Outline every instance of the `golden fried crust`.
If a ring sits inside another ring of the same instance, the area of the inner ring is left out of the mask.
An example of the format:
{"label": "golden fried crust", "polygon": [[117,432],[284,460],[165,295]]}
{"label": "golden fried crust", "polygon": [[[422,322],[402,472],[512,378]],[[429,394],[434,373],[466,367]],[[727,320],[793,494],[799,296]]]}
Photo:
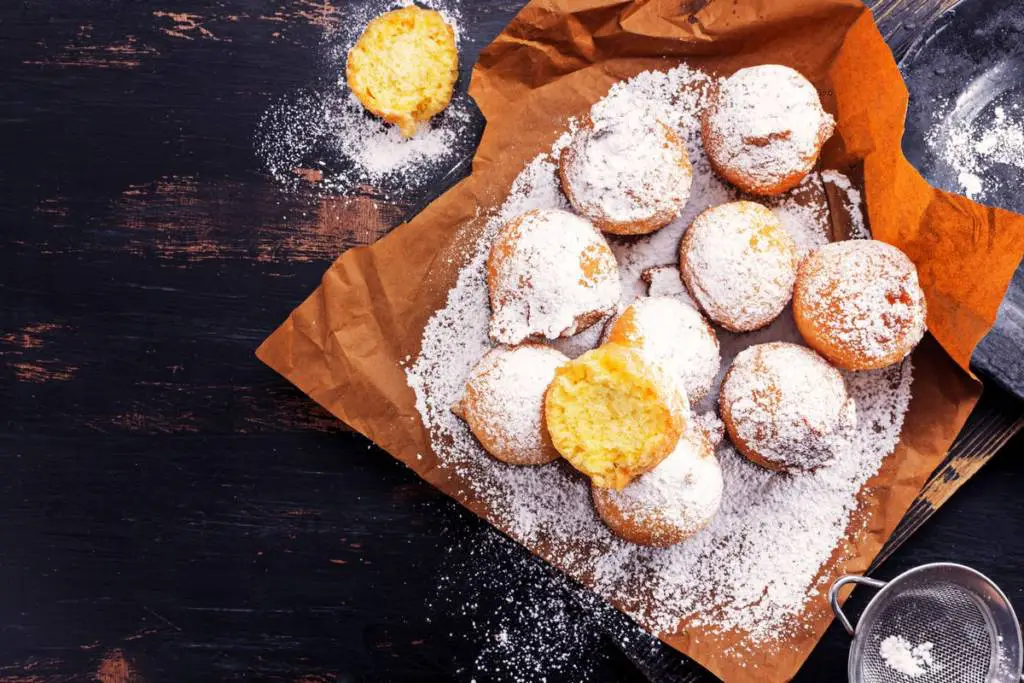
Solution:
{"label": "golden fried crust", "polygon": [[489,376],[495,371],[493,362],[496,355],[520,353],[525,350],[531,350],[544,356],[537,356],[536,360],[558,364],[569,360],[558,351],[542,344],[529,343],[510,349],[500,347],[493,349],[474,370],[464,392],[462,399],[452,407],[452,412],[465,421],[485,451],[497,459],[512,465],[540,465],[549,463],[560,457],[552,442],[543,418],[543,390],[537,394],[536,404],[539,432],[531,435],[536,438],[518,438],[510,432],[510,425],[501,423],[509,417],[507,411],[526,408],[529,402],[522,396],[501,395],[499,386],[489,380]]}
{"label": "golden fried crust", "polygon": [[837,367],[848,370],[871,370],[883,368],[902,361],[916,346],[924,334],[927,306],[913,263],[894,247],[872,240],[853,240],[832,244],[808,256],[798,270],[793,299],[793,314],[798,329],[807,344]]}
{"label": "golden fried crust", "polygon": [[454,31],[440,13],[411,5],[384,14],[371,21],[348,54],[346,69],[347,82],[351,90],[368,111],[398,126],[403,136],[411,137],[419,125],[442,111],[450,103],[458,73],[458,56]]}
{"label": "golden fried crust", "polygon": [[[659,509],[657,500],[648,499],[640,506],[623,503],[614,491],[606,488],[592,487],[591,492],[593,504],[599,516],[612,532],[627,542],[653,547],[668,547],[687,540],[709,524],[718,508],[717,503],[710,509],[699,513],[682,523],[678,520],[673,522],[671,513],[664,509]],[[683,439],[689,439],[696,448],[692,456],[711,460],[716,457],[708,440],[702,432],[696,431],[684,435]],[[721,475],[717,474],[718,482],[708,481],[700,477],[690,483],[695,486],[718,486],[719,496],[721,488]]]}
{"label": "golden fried crust", "polygon": [[817,160],[817,153],[805,163],[803,167],[780,178],[777,182],[769,183],[761,182],[740,170],[719,161],[722,156],[720,149],[722,144],[721,136],[714,132],[708,122],[708,117],[706,113],[701,117],[701,133],[709,163],[715,173],[739,189],[750,194],[763,197],[773,197],[793,189],[799,185],[813,168]]}
{"label": "golden fried crust", "polygon": [[[764,458],[747,442],[739,434],[731,412],[731,402],[723,400],[720,404],[720,416],[724,424],[730,440],[736,449],[745,457],[752,462],[770,471],[781,472],[787,471],[785,465]],[[723,386],[727,384],[734,368],[730,367],[723,379]]]}
{"label": "golden fried crust", "polygon": [[630,543],[652,547],[663,548],[678,544],[690,536],[680,532],[676,527],[656,517],[640,517],[628,514],[618,506],[608,494],[609,489],[592,487],[591,492],[593,504],[600,518],[616,536]]}

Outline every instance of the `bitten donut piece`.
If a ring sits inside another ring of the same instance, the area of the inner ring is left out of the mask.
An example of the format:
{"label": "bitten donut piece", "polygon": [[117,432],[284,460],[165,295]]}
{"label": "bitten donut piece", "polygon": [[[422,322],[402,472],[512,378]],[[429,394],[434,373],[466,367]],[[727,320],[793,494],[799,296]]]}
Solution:
{"label": "bitten donut piece", "polygon": [[801,265],[795,286],[793,312],[798,329],[808,344],[835,365],[848,370],[866,370],[882,368],[899,362],[909,354],[921,340],[926,329],[927,306],[915,266],[906,255],[894,246],[875,240],[850,240],[829,244],[808,256]]}
{"label": "bitten donut piece", "polygon": [[648,360],[658,365],[668,378],[679,380],[691,403],[696,403],[709,393],[721,364],[718,340],[709,324],[698,311],[675,298],[654,296],[638,299],[610,321],[605,330],[604,341],[623,344],[639,349]]}
{"label": "bitten donut piece", "polygon": [[822,145],[833,133],[835,126],[834,118],[823,109],[818,93],[812,84],[794,69],[779,65],[762,65],[742,69],[725,79],[713,93],[702,120],[702,136],[709,161],[717,173],[743,191],[763,196],[776,195],[796,187],[816,164]]}
{"label": "bitten donut piece", "polygon": [[548,463],[559,457],[552,443],[543,418],[544,395],[557,370],[568,358],[556,350],[540,344],[529,344],[517,347],[497,347],[488,352],[471,371],[461,400],[452,410],[464,419],[485,450],[499,460],[516,465],[535,465]]}
{"label": "bitten donut piece", "polygon": [[723,382],[720,395],[720,413],[730,438],[736,448],[750,460],[766,468],[778,471],[812,471],[828,463],[842,451],[856,425],[856,405],[848,395],[843,376],[825,360],[806,347],[783,342],[773,342],[749,347],[736,356]]}
{"label": "bitten donut piece", "polygon": [[589,219],[602,231],[622,235],[646,234],[661,228],[680,214],[689,198],[692,179],[692,168],[684,142],[651,113],[637,108],[631,108],[619,115],[586,120],[560,155],[559,175],[564,193],[577,212]]}
{"label": "bitten donut piece", "polygon": [[403,136],[411,138],[419,125],[442,111],[451,100],[458,72],[458,55],[454,31],[439,12],[410,5],[378,16],[368,24],[348,54],[346,65],[347,82],[353,93],[368,111],[398,126]]}
{"label": "bitten donut piece", "polygon": [[791,298],[798,265],[797,249],[794,241],[783,228],[778,218],[767,208],[755,202],[737,201],[710,208],[698,215],[684,236],[680,249],[680,268],[683,280],[693,298],[713,321],[734,332],[746,332],[764,327],[780,314]]}
{"label": "bitten donut piece", "polygon": [[709,524],[719,510],[723,492],[723,477],[720,465],[702,431],[690,428],[681,438],[673,452],[649,472],[640,475],[621,490],[592,487],[592,498],[598,514],[614,533],[629,542],[656,547],[667,547],[688,539]]}
{"label": "bitten donut piece", "polygon": [[572,335],[589,327],[613,312],[621,295],[621,283],[616,260],[604,237],[586,220],[562,210],[532,210],[510,221],[501,228],[492,245],[487,264],[487,281],[492,311],[489,334],[498,343],[513,345],[528,339],[555,338]]}
{"label": "bitten donut piece", "polygon": [[638,475],[653,468],[675,448],[686,426],[689,407],[685,394],[673,383],[668,381],[636,350],[617,344],[608,344],[587,352],[558,369],[545,397],[545,418],[553,443],[558,452],[577,469],[590,477],[594,486],[620,489]]}

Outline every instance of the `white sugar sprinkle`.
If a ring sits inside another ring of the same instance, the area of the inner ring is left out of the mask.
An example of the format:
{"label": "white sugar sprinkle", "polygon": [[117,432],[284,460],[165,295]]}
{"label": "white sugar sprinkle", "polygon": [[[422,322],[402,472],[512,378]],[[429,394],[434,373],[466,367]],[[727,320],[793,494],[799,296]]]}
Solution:
{"label": "white sugar sprinkle", "polygon": [[581,127],[567,150],[563,172],[579,211],[601,225],[601,220],[619,226],[661,218],[666,222],[681,211],[689,196],[692,179],[692,170],[684,148],[681,143],[669,138],[669,131],[648,109],[636,109],[624,98],[610,98],[595,107],[593,125]]}
{"label": "white sugar sprinkle", "polygon": [[914,646],[906,639],[898,635],[892,635],[883,640],[879,649],[879,653],[887,666],[891,669],[912,678],[920,676],[928,672],[934,665],[932,651],[934,644],[928,641]]}
{"label": "white sugar sprinkle", "polygon": [[762,65],[739,70],[722,82],[708,119],[707,129],[717,165],[746,178],[757,187],[772,187],[795,173],[805,173],[814,165],[820,144],[831,135],[834,125],[831,115],[823,111],[817,91],[802,75],[790,68],[779,65]]}
{"label": "white sugar sprinkle", "polygon": [[490,328],[491,337],[500,343],[516,344],[530,338],[541,337],[552,339],[575,333],[614,311],[622,292],[616,261],[604,237],[586,220],[568,212],[556,209],[534,209],[503,225],[496,238],[488,260],[490,296],[493,313]]}
{"label": "white sugar sprinkle", "polygon": [[[721,511],[708,527],[686,542],[668,549],[642,548],[614,537],[594,514],[588,484],[560,462],[534,468],[508,467],[486,456],[463,422],[449,412],[471,369],[490,347],[488,336],[489,311],[484,266],[492,240],[502,223],[530,208],[565,208],[556,173],[558,148],[531,161],[513,184],[508,199],[485,225],[443,307],[434,314],[424,329],[421,353],[406,374],[441,467],[457,475],[487,507],[490,520],[520,542],[533,548],[542,538],[550,552],[576,579],[585,577],[601,596],[629,605],[629,613],[651,632],[672,631],[687,623],[713,631],[738,631],[743,637],[726,655],[745,661],[749,649],[765,650],[766,644],[803,629],[800,617],[809,600],[821,597],[820,569],[843,539],[851,540],[850,517],[858,506],[858,494],[896,445],[910,397],[911,369],[909,361],[880,371],[845,374],[848,390],[857,407],[858,423],[839,457],[812,473],[781,477],[750,463],[724,441],[717,449],[725,483]],[[613,87],[606,98],[631,98],[634,107],[649,109],[685,141],[695,170],[690,200],[679,218],[657,233],[640,240],[610,240],[618,261],[624,289],[620,309],[645,293],[644,271],[652,282],[670,279],[681,236],[697,212],[735,198],[735,192],[711,173],[700,143],[698,118],[712,77],[683,65],[666,72],[646,72]],[[754,343],[782,340],[801,343],[788,308],[771,326],[743,336],[718,330],[724,370],[739,351]],[[715,411],[720,376],[709,394],[694,409],[698,415]],[[819,231],[820,223],[812,220],[796,222]]]}

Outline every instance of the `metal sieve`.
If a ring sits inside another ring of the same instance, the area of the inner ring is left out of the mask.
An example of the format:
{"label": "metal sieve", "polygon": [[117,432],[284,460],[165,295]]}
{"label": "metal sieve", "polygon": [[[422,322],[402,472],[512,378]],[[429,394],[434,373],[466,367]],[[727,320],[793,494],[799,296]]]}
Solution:
{"label": "metal sieve", "polygon": [[[853,683],[1015,683],[1022,680],[1022,644],[1020,627],[1009,600],[992,581],[975,570],[954,563],[933,563],[912,569],[887,582],[856,575],[843,576],[834,583],[829,592],[830,605],[839,621],[853,638],[848,663],[848,678]],[[882,654],[882,643],[896,635],[912,646],[930,643],[930,662],[921,662],[909,672],[889,663]],[[863,612],[855,627],[839,605],[839,590],[850,583],[879,589]]]}

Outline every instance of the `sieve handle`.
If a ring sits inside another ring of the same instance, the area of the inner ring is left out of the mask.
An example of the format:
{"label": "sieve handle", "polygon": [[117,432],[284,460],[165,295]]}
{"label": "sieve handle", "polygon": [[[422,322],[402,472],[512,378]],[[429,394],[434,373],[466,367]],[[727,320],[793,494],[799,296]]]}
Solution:
{"label": "sieve handle", "polygon": [[831,587],[828,595],[832,610],[839,621],[851,637],[856,636],[855,626],[850,621],[842,610],[839,600],[839,593],[842,588],[849,584],[858,584],[877,589],[883,588],[886,584],[885,582],[858,575],[844,575],[835,581]]}

